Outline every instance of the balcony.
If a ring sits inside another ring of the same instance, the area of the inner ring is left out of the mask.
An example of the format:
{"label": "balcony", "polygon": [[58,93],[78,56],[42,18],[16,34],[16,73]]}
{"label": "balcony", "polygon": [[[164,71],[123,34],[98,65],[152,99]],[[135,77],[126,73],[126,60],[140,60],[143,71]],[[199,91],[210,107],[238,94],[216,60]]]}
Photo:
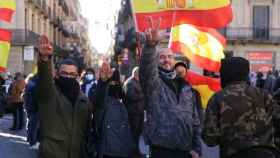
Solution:
{"label": "balcony", "polygon": [[219,31],[227,38],[228,43],[247,43],[266,44],[279,44],[280,42],[280,28],[227,28]]}
{"label": "balcony", "polygon": [[10,31],[12,31],[12,42],[11,40],[12,45],[36,45],[39,37],[39,34],[36,33],[31,31],[20,29],[15,29]]}

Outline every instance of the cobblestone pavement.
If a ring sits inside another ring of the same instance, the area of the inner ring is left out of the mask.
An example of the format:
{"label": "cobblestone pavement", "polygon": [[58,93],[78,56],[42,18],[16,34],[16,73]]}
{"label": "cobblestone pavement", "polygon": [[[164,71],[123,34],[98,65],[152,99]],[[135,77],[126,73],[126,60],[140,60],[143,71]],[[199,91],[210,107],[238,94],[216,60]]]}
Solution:
{"label": "cobblestone pavement", "polygon": [[9,131],[9,127],[11,126],[12,122],[12,118],[10,115],[6,115],[6,116],[0,119],[0,157],[3,158],[37,158],[37,150],[34,150],[29,148],[29,144],[26,141],[26,130],[16,131]]}

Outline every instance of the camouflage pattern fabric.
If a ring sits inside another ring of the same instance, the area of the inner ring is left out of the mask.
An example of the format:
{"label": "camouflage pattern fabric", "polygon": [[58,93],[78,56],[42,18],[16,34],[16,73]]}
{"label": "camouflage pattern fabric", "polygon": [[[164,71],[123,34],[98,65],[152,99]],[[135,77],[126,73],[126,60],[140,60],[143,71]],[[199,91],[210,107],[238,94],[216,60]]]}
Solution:
{"label": "camouflage pattern fabric", "polygon": [[246,82],[237,82],[227,86],[221,91],[217,93],[210,99],[206,113],[202,137],[206,144],[210,146],[220,145],[221,158],[229,157],[241,151],[254,147],[262,146],[264,147],[275,148],[275,133],[279,133],[280,107],[266,91],[247,85]]}

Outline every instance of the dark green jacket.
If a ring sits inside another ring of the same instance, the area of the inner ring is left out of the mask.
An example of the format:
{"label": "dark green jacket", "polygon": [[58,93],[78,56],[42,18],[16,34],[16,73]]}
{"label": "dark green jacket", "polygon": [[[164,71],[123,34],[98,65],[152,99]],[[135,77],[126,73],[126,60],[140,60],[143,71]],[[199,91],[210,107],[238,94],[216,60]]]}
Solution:
{"label": "dark green jacket", "polygon": [[38,85],[37,89],[38,101],[38,105],[40,121],[40,130],[41,142],[39,152],[39,158],[83,158],[84,145],[86,142],[90,128],[91,115],[89,103],[88,99],[81,93],[77,100],[75,105],[73,107],[70,102],[61,92],[58,87],[55,86],[51,71],[51,62],[39,62],[38,67]]}

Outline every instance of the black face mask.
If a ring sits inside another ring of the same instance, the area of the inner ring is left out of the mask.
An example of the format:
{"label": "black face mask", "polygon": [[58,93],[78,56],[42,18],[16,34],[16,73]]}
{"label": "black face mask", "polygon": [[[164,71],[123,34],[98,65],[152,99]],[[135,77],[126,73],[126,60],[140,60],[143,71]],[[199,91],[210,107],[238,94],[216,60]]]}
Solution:
{"label": "black face mask", "polygon": [[75,78],[59,77],[59,78],[55,80],[55,84],[59,87],[62,92],[73,105],[74,105],[80,92],[80,86],[78,82]]}
{"label": "black face mask", "polygon": [[121,98],[122,98],[122,89],[121,85],[110,85],[109,87],[108,94],[110,97]]}

